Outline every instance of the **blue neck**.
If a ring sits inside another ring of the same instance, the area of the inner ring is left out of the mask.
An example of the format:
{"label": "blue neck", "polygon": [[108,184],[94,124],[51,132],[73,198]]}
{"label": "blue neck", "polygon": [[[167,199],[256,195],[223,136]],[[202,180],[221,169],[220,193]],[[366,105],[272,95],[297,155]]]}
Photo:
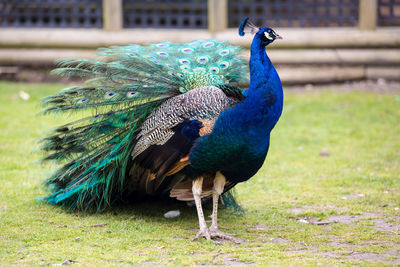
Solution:
{"label": "blue neck", "polygon": [[263,45],[260,37],[256,34],[251,45],[250,70],[250,84],[249,89],[257,89],[265,87],[265,84],[268,80],[272,74],[276,74],[275,69],[266,53],[265,49],[265,45]]}
{"label": "blue neck", "polygon": [[251,45],[250,70],[250,84],[248,90],[246,90],[245,108],[251,110],[257,117],[260,123],[269,131],[273,128],[281,115],[283,103],[283,92],[280,79],[275,69],[267,55],[265,49],[266,44],[261,40],[261,35],[257,33],[255,36]]}

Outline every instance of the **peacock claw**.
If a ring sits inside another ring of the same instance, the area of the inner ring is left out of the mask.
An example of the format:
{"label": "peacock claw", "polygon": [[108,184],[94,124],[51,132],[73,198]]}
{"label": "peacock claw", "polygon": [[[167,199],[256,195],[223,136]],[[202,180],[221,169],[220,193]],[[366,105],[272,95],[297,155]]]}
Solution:
{"label": "peacock claw", "polygon": [[236,243],[236,244],[240,244],[241,242],[241,240],[234,237],[233,235],[222,232],[215,228],[211,227],[209,231],[211,236],[211,238],[220,238],[220,239],[232,241]]}
{"label": "peacock claw", "polygon": [[200,237],[203,237],[207,239],[205,240],[211,240],[211,237],[209,229],[206,227],[201,229],[200,229],[198,233],[196,235],[194,239],[195,240],[196,240]]}

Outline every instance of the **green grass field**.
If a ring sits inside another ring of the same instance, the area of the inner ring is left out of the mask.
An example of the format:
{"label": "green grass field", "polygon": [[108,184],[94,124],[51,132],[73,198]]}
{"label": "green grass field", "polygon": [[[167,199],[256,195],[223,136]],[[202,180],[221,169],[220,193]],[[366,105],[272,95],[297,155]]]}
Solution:
{"label": "green grass field", "polygon": [[[69,213],[56,207],[39,203],[34,199],[47,193],[40,183],[56,166],[38,164],[37,140],[53,127],[71,119],[67,116],[38,116],[40,98],[64,87],[57,84],[28,84],[0,82],[0,265],[78,264],[83,265],[186,265],[241,264],[295,266],[358,265],[364,266],[400,265],[400,93],[382,94],[370,92],[335,92],[327,90],[299,93],[286,91],[283,116],[272,134],[270,151],[264,166],[259,173],[247,182],[237,186],[238,201],[247,212],[242,215],[233,214],[230,209],[222,209],[219,214],[220,224],[223,231],[237,235],[243,241],[240,245],[229,242],[214,243],[206,240],[192,241],[198,226],[196,210],[179,203],[152,202],[123,207],[100,214]],[[178,208],[182,215],[173,219],[164,219],[163,213]],[[21,89],[30,94],[30,99],[26,101],[17,96]],[[208,208],[206,216],[212,212]]]}

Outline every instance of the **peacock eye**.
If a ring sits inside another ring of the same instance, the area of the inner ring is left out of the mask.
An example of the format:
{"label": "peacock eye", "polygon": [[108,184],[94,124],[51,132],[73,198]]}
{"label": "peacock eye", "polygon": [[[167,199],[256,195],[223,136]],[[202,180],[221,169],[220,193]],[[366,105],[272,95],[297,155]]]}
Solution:
{"label": "peacock eye", "polygon": [[81,99],[75,103],[77,104],[75,105],[78,105],[88,101],[88,99],[87,98],[83,98]]}
{"label": "peacock eye", "polygon": [[134,97],[137,93],[137,92],[132,91],[127,93],[127,97],[130,98]]}
{"label": "peacock eye", "polygon": [[159,55],[162,56],[168,56],[168,53],[163,51],[160,51],[156,53]]}
{"label": "peacock eye", "polygon": [[192,53],[194,50],[191,48],[183,48],[181,51],[186,54],[188,53]]}
{"label": "peacock eye", "polygon": [[116,93],[112,92],[107,92],[104,97],[107,99],[110,99],[116,96]]}
{"label": "peacock eye", "polygon": [[189,60],[185,59],[181,59],[178,61],[182,64],[189,64],[190,63]]}
{"label": "peacock eye", "polygon": [[227,69],[229,66],[229,62],[225,61],[221,62],[220,65],[221,69]]}
{"label": "peacock eye", "polygon": [[273,40],[273,38],[268,32],[264,32],[265,37],[269,40]]}
{"label": "peacock eye", "polygon": [[225,50],[223,50],[218,53],[222,56],[228,55],[229,54],[229,50],[223,49]]}
{"label": "peacock eye", "polygon": [[201,56],[197,58],[197,62],[201,64],[204,64],[208,62],[208,58],[205,56]]}
{"label": "peacock eye", "polygon": [[210,69],[211,73],[216,74],[220,73],[219,72],[219,68],[217,67],[213,67]]}

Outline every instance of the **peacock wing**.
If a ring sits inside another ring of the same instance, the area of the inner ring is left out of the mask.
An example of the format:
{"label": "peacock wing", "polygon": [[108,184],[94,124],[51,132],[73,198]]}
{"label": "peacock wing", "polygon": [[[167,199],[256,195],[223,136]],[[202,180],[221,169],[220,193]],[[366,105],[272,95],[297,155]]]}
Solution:
{"label": "peacock wing", "polygon": [[[185,166],[190,165],[188,154],[198,138],[211,132],[215,121],[223,110],[233,107],[239,100],[227,96],[219,87],[211,86],[193,89],[184,94],[171,98],[158,107],[144,122],[138,135],[136,145],[132,152],[133,164],[131,171],[131,188],[136,188],[136,190],[148,194],[157,194],[171,188],[178,183],[189,178],[180,172]],[[143,169],[147,171],[147,175],[142,175],[144,171],[137,171],[137,169]]]}

